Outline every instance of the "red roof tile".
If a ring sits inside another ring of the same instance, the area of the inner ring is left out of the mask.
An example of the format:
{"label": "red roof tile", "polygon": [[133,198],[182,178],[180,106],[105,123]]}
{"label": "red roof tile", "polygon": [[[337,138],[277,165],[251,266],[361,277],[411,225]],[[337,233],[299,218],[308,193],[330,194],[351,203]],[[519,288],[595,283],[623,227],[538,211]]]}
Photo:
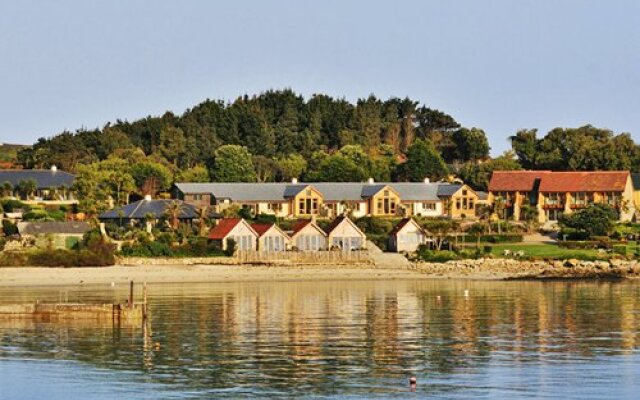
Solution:
{"label": "red roof tile", "polygon": [[293,236],[312,222],[310,219],[300,219],[293,225],[292,232],[291,236]]}
{"label": "red roof tile", "polygon": [[274,224],[272,222],[271,224],[267,223],[255,223],[250,226],[257,232],[260,237],[264,235]]}
{"label": "red roof tile", "polygon": [[587,172],[553,172],[551,176],[547,176],[541,181],[539,192],[582,192],[605,191],[613,191],[620,192],[624,191],[630,175],[629,171],[591,171]]}
{"label": "red roof tile", "polygon": [[324,228],[325,233],[330,234],[333,230],[339,226],[346,217],[342,216],[335,218],[328,226]]}
{"label": "red roof tile", "polygon": [[[389,236],[395,236],[400,230],[413,221],[415,222],[412,218],[404,218],[399,222],[397,223],[389,233]],[[417,225],[424,231],[424,229],[416,222]]]}
{"label": "red roof tile", "polygon": [[209,234],[209,239],[220,240],[225,238],[233,229],[236,225],[243,220],[240,218],[225,218],[218,221],[217,225],[213,228],[211,230]]}
{"label": "red roof tile", "polygon": [[544,176],[551,173],[551,171],[494,171],[491,178],[488,189],[492,192],[503,191],[503,192],[514,191],[530,191],[534,190],[536,179],[540,179]]}

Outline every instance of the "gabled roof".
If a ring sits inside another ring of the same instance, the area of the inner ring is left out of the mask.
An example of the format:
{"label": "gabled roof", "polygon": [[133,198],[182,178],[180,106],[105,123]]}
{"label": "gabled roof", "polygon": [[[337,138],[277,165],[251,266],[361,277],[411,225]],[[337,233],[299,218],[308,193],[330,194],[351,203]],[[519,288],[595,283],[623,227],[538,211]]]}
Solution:
{"label": "gabled roof", "polygon": [[294,197],[301,192],[310,185],[304,184],[287,184],[284,188],[283,197],[288,198]]}
{"label": "gabled roof", "polygon": [[251,224],[251,226],[258,235],[260,237],[261,237],[265,234],[273,227],[283,235],[288,237],[288,235],[274,223],[255,223]]}
{"label": "gabled roof", "polygon": [[366,236],[365,235],[352,220],[347,217],[343,216],[339,217],[335,218],[328,226],[324,228],[325,234],[329,235],[339,226],[343,223],[347,223],[354,227],[362,236]]}
{"label": "gabled roof", "polygon": [[54,234],[72,234],[81,235],[91,230],[91,225],[86,222],[79,222],[75,221],[67,222],[46,221],[42,222],[20,222],[17,224],[18,232],[22,235]]}
{"label": "gabled roof", "polygon": [[309,219],[300,219],[293,225],[292,232],[290,236],[292,237],[294,236],[306,227],[306,226],[311,225],[321,234],[325,236],[327,236],[326,235],[325,231],[320,228],[316,223]]}
{"label": "gabled roof", "polygon": [[240,218],[224,218],[219,220],[215,227],[212,228],[209,234],[209,239],[220,240],[225,238],[237,225],[241,223],[246,224],[249,229],[257,236],[259,236],[252,226],[247,223],[244,219]]}
{"label": "gabled roof", "polygon": [[492,192],[500,191],[504,192],[515,191],[534,191],[536,188],[536,183],[539,184],[541,179],[546,175],[551,173],[551,171],[493,171],[488,190]]}
{"label": "gabled roof", "polygon": [[99,216],[99,219],[145,219],[150,214],[155,219],[160,219],[166,217],[166,210],[173,202],[177,202],[180,206],[180,212],[179,219],[193,219],[197,218],[197,214],[196,207],[180,200],[171,200],[167,199],[149,200],[144,199],[133,203],[107,211]]}
{"label": "gabled roof", "polygon": [[539,191],[542,192],[582,192],[611,191],[620,192],[624,191],[630,175],[629,171],[590,171],[586,172],[554,172],[545,176],[541,181]]}
{"label": "gabled roof", "polygon": [[398,234],[403,228],[409,224],[413,224],[420,229],[423,233],[427,233],[425,229],[420,226],[413,218],[403,218],[402,220],[397,223],[389,233],[389,236],[394,236]]}
{"label": "gabled roof", "polygon": [[9,170],[0,170],[0,185],[9,182],[14,186],[18,185],[20,181],[34,180],[38,189],[58,188],[63,186],[70,188],[73,184],[75,176],[67,172],[59,170],[51,169],[50,170],[32,169],[16,170],[13,169]]}

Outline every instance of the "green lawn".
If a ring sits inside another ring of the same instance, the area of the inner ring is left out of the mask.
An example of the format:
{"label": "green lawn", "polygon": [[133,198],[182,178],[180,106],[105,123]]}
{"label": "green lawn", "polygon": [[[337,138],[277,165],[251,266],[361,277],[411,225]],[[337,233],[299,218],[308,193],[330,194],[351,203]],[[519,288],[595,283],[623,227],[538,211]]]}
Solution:
{"label": "green lawn", "polygon": [[594,249],[567,249],[559,247],[554,244],[533,244],[512,243],[500,244],[492,245],[492,254],[498,257],[504,257],[504,250],[510,250],[513,252],[524,251],[524,258],[545,258],[568,259],[572,258],[585,260],[606,259],[610,257],[610,253],[600,253]]}

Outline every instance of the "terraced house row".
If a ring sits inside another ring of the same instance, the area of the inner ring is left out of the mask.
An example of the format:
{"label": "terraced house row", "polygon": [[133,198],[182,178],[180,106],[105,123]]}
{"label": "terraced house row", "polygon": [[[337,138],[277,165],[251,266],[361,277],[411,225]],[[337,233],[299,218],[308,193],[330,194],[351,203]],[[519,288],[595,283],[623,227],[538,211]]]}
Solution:
{"label": "terraced house row", "polygon": [[[640,185],[635,184],[629,171],[596,171],[574,172],[530,171],[497,171],[492,174],[489,186],[488,203],[495,204],[498,198],[503,202],[505,215],[500,216],[520,221],[522,211],[525,206],[532,207],[536,210],[538,222],[543,223],[557,221],[560,216],[565,213],[571,213],[592,204],[608,204],[618,209],[621,222],[630,221],[638,208],[637,195],[640,191]],[[640,183],[640,179],[635,179],[636,183]]]}
{"label": "terraced house row", "polygon": [[408,183],[374,182],[348,182],[300,183],[294,180],[290,183],[175,183],[173,196],[197,207],[210,206],[219,213],[232,206],[248,208],[255,214],[269,214],[287,218],[309,217],[313,216],[334,217],[348,213],[355,218],[366,216],[429,216],[433,217],[444,216],[455,218],[473,217],[480,198],[476,192],[465,184],[433,183],[428,181]]}

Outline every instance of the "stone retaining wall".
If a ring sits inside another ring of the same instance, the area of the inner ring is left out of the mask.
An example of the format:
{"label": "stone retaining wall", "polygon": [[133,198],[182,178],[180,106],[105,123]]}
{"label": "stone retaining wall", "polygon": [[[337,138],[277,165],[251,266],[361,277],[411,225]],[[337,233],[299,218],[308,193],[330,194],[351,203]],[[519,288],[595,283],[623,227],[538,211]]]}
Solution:
{"label": "stone retaining wall", "polygon": [[555,261],[528,261],[508,259],[480,259],[476,260],[459,260],[442,263],[435,263],[423,262],[413,263],[411,268],[425,274],[437,276],[449,276],[490,277],[502,279],[554,279],[577,278],[635,278],[640,277],[640,261],[615,260],[605,261],[582,261],[574,259]]}
{"label": "stone retaining wall", "polygon": [[116,265],[127,266],[156,265],[237,265],[241,263],[235,257],[186,257],[182,258],[162,257],[119,257],[116,261]]}

